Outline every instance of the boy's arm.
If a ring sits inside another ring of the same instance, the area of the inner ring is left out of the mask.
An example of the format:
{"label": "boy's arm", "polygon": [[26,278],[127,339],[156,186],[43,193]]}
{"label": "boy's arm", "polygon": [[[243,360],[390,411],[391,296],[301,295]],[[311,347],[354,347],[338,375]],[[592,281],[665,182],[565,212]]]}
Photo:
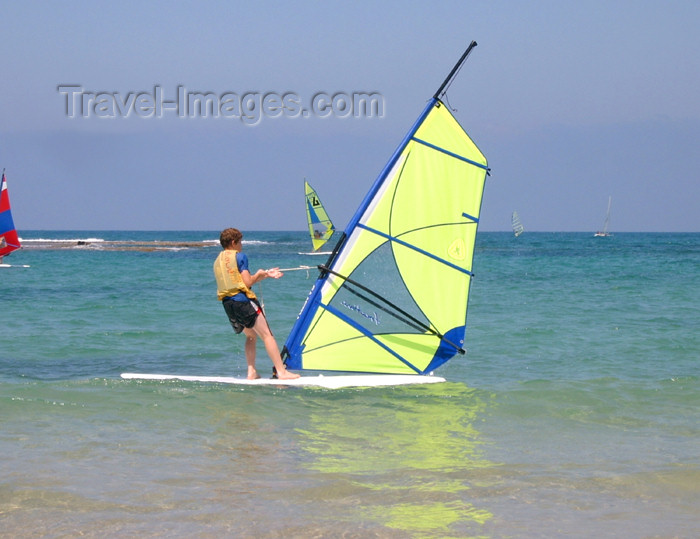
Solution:
{"label": "boy's arm", "polygon": [[273,268],[268,270],[259,269],[255,274],[251,275],[248,270],[244,270],[241,272],[241,276],[244,282],[249,289],[255,284],[267,278],[279,278],[283,276],[283,272],[280,272],[278,268]]}

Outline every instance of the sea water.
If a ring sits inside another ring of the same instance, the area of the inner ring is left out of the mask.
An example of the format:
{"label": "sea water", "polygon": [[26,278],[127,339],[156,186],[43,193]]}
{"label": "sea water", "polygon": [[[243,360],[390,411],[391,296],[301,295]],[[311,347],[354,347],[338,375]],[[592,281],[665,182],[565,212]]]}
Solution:
{"label": "sea water", "polygon": [[[479,233],[466,334],[467,355],[452,360],[437,371],[448,383],[406,387],[327,390],[315,388],[243,387],[173,381],[120,380],[120,372],[244,376],[243,337],[234,335],[215,296],[212,263],[218,253],[217,232],[34,232],[22,232],[25,248],[4,261],[32,267],[0,269],[0,528],[6,537],[186,536],[191,537],[700,537],[700,234],[618,234],[604,239],[581,233]],[[244,245],[253,269],[319,264],[304,232],[245,232]],[[282,345],[318,272],[302,270],[258,286],[276,339]],[[259,344],[258,368],[265,375],[272,365]]]}

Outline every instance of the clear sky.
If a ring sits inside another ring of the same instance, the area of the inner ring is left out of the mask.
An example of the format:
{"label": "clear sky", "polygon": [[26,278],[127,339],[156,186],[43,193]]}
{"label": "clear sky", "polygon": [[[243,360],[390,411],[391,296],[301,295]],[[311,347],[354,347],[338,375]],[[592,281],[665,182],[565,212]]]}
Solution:
{"label": "clear sky", "polygon": [[[340,229],[347,223],[385,163],[470,41],[479,43],[446,95],[455,115],[487,157],[492,170],[483,201],[481,230],[509,230],[511,212],[516,209],[528,231],[593,231],[602,226],[608,199],[612,195],[611,231],[700,231],[700,2],[663,0],[380,2],[148,2],[125,0],[117,2],[3,2],[0,6],[0,167],[5,167],[17,229],[218,230],[231,225],[246,230],[303,230],[303,179],[310,180]],[[272,94],[272,105],[254,126],[239,120],[235,107],[218,117],[184,116],[166,106],[155,115],[155,99],[175,102],[178,92],[210,92],[217,97]],[[305,108],[317,93],[380,93],[383,117],[296,116],[274,105],[274,96],[292,95]],[[67,109],[68,97],[75,98],[72,118]]]}

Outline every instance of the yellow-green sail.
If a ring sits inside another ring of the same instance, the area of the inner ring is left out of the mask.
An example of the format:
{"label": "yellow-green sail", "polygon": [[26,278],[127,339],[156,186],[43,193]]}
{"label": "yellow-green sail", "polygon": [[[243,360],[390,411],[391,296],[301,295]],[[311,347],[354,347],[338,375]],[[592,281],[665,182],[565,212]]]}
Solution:
{"label": "yellow-green sail", "polygon": [[313,288],[284,347],[288,368],[356,372],[419,374],[429,372],[463,350],[468,297],[472,272],[472,259],[485,179],[488,169],[486,159],[439,98],[439,91],[430,102],[382,172],[346,229],[344,235]]}
{"label": "yellow-green sail", "polygon": [[305,179],[304,185],[305,187],[306,205],[306,209],[309,231],[314,251],[319,251],[322,246],[330,239],[335,230],[334,226],[329,217],[316,192]]}

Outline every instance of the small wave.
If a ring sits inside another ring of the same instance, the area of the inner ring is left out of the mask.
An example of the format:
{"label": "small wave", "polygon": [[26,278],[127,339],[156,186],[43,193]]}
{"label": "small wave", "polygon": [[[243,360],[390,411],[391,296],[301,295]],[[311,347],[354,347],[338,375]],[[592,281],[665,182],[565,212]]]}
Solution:
{"label": "small wave", "polygon": [[93,243],[104,242],[105,240],[101,238],[85,238],[65,239],[43,238],[30,238],[32,239],[19,238],[21,243],[71,243],[86,242]]}
{"label": "small wave", "polygon": [[[241,244],[250,245],[272,245],[276,243],[274,242],[258,240],[243,240]],[[218,245],[221,241],[217,239],[211,239],[209,240],[202,240],[202,243],[207,244],[214,244]]]}
{"label": "small wave", "polygon": [[85,239],[33,239],[24,243],[24,248],[35,250],[80,249],[88,250],[137,251],[174,251],[194,248],[199,249],[209,248],[214,245],[212,242],[200,241],[171,241],[149,240],[142,241],[134,240],[107,240],[99,238],[87,238]]}
{"label": "small wave", "polygon": [[[279,242],[275,241],[253,240],[243,240],[241,244],[248,245],[290,245],[295,244],[292,242]],[[201,240],[202,243],[208,245],[220,245],[220,239],[207,239],[205,240]]]}

